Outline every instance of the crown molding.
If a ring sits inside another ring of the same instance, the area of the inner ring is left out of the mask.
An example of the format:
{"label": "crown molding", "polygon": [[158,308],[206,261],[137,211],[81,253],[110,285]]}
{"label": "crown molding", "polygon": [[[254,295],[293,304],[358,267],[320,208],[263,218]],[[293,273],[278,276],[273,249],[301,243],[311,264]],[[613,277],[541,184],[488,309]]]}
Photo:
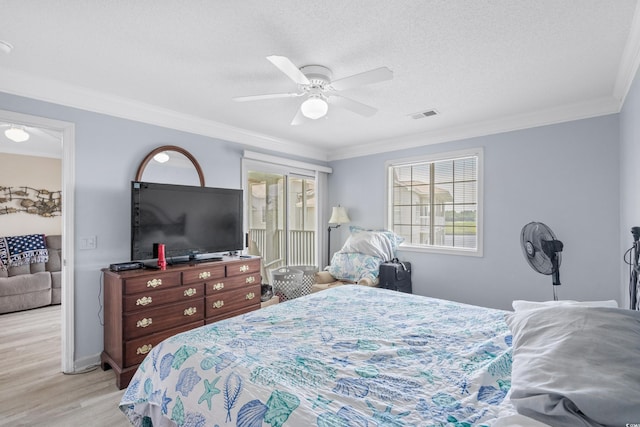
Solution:
{"label": "crown molding", "polygon": [[266,135],[181,113],[171,110],[56,81],[16,73],[0,68],[0,91],[16,95],[136,121],[238,143],[246,146],[293,155],[325,162],[369,155],[513,131],[616,113],[620,111],[640,61],[640,33],[634,24],[613,95],[587,102],[554,107],[536,112],[516,115],[498,119],[461,125],[440,130],[369,142],[348,148],[327,151],[307,146],[303,144]]}
{"label": "crown molding", "polygon": [[556,107],[536,112],[503,117],[499,119],[472,123],[440,130],[415,134],[397,138],[374,141],[341,150],[334,150],[327,160],[331,161],[401,150],[495,134],[555,124],[605,115],[619,113],[621,106],[621,101],[612,97],[604,97],[593,101]]}
{"label": "crown molding", "polygon": [[0,91],[15,95],[122,118],[238,143],[248,146],[324,161],[328,160],[325,150],[315,149],[296,142],[282,139],[182,113],[129,99],[84,88],[54,80],[37,77],[0,68]]}
{"label": "crown molding", "polygon": [[629,34],[622,56],[616,81],[614,86],[613,95],[616,99],[619,99],[621,108],[634,80],[640,64],[640,4],[637,4],[634,13]]}

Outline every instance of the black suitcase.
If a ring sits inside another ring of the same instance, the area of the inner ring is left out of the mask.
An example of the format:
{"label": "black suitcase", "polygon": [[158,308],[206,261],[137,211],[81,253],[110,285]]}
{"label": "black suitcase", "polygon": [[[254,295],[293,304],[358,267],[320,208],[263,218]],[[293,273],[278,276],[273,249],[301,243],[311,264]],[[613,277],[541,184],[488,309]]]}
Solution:
{"label": "black suitcase", "polygon": [[401,262],[397,259],[393,259],[392,261],[385,262],[380,265],[379,272],[379,287],[407,293],[412,293],[411,274],[411,262]]}

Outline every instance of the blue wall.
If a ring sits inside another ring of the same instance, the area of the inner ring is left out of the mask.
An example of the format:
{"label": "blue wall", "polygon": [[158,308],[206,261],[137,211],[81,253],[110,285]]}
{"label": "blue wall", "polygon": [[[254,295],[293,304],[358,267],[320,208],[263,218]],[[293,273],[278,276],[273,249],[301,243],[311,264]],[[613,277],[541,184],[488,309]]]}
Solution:
{"label": "blue wall", "polygon": [[[103,350],[103,338],[99,300],[101,285],[101,269],[114,262],[128,261],[130,257],[130,181],[134,179],[138,167],[143,158],[153,149],[161,145],[178,145],[191,152],[201,165],[208,186],[236,188],[241,188],[241,159],[243,147],[237,144],[67,107],[0,93],[0,109],[76,123],[75,178],[76,182],[75,201],[75,308],[75,361],[86,361],[94,359]],[[97,250],[79,250],[79,238],[97,235]]]}
{"label": "blue wall", "polygon": [[[637,188],[640,180],[640,78],[637,73],[634,81],[627,95],[624,106],[620,114],[620,192],[621,196],[620,223],[620,239],[621,245],[619,250],[623,252],[631,246],[633,240],[630,231],[631,227],[640,225],[640,193]],[[625,282],[622,291],[624,298],[624,307],[628,307],[629,299],[628,287]],[[624,265],[622,275],[623,283],[629,279],[628,268]]]}
{"label": "blue wall", "polygon": [[[347,207],[353,224],[380,227],[384,225],[385,181],[384,162],[389,159],[482,146],[485,151],[485,245],[483,258],[403,252],[400,257],[413,262],[415,293],[494,307],[508,308],[513,299],[545,300],[551,298],[551,278],[534,272],[523,258],[519,244],[519,233],[523,224],[532,220],[545,221],[565,244],[563,257],[561,299],[618,299],[622,272],[620,246],[620,207],[618,167],[620,160],[618,115],[604,117],[388,153],[332,162],[334,172],[329,178],[329,206],[340,204]],[[101,284],[100,270],[113,262],[129,260],[129,185],[142,158],[152,149],[165,144],[179,145],[192,153],[200,162],[209,186],[241,188],[241,158],[243,146],[237,144],[58,105],[0,93],[0,109],[76,123],[75,308],[75,361],[95,358],[103,349],[99,299]],[[78,240],[84,236],[98,236],[97,250],[78,250]],[[342,227],[332,232],[334,251],[346,239],[349,227]]]}
{"label": "blue wall", "polygon": [[[545,222],[566,245],[562,256],[560,298],[583,300],[620,299],[621,261],[622,255],[618,249],[619,235],[619,131],[618,114],[591,119],[571,122],[411,149],[332,162],[333,173],[329,178],[329,197],[331,205],[341,204],[347,208],[353,225],[378,228],[384,227],[386,181],[384,164],[386,160],[484,146],[484,257],[476,257],[400,251],[400,257],[413,263],[413,293],[499,308],[510,308],[513,299],[552,300],[551,277],[534,272],[525,260],[520,247],[520,232],[523,225],[531,221]],[[348,236],[348,227],[339,228],[331,242],[334,251]]]}

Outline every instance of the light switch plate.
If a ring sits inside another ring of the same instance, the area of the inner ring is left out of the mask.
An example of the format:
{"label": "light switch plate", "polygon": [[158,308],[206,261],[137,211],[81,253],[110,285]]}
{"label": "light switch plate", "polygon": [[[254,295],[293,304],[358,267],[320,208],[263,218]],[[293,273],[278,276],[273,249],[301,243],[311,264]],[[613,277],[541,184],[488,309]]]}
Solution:
{"label": "light switch plate", "polygon": [[96,249],[97,247],[97,236],[87,236],[89,237],[84,237],[80,238],[79,247],[79,249],[84,250]]}

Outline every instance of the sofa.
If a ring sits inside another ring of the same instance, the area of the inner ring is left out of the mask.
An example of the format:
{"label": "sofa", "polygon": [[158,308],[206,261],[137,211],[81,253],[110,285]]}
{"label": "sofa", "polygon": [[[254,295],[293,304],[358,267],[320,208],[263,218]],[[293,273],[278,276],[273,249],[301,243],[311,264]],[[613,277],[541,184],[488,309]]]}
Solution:
{"label": "sofa", "polygon": [[0,314],[26,310],[61,303],[61,235],[52,235],[45,238],[48,254],[48,261],[31,263],[0,270]]}

